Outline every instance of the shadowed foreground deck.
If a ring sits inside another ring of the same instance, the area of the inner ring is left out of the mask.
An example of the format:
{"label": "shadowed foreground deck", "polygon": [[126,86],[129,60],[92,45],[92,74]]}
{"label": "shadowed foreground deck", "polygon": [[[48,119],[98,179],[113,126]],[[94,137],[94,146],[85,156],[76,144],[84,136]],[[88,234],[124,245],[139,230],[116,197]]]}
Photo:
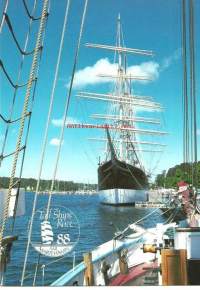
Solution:
{"label": "shadowed foreground deck", "polygon": [[148,263],[141,264],[130,269],[128,274],[119,274],[114,278],[112,280],[109,285],[110,286],[131,286],[136,285],[134,286],[151,285],[158,285],[158,283],[157,262],[153,262],[155,263],[147,264]]}

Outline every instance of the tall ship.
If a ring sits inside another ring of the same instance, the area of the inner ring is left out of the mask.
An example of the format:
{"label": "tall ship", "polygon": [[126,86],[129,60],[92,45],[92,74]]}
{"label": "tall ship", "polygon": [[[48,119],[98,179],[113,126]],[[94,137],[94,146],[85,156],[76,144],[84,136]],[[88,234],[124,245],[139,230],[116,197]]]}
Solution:
{"label": "tall ship", "polygon": [[[143,202],[148,200],[148,189],[149,183],[148,179],[149,175],[145,169],[142,160],[141,153],[146,152],[162,152],[162,148],[165,144],[157,143],[151,140],[153,136],[161,136],[166,134],[166,132],[155,130],[149,130],[149,125],[160,126],[160,119],[141,116],[137,116],[137,112],[159,112],[163,109],[161,105],[153,100],[153,98],[148,96],[139,96],[134,93],[133,86],[134,82],[147,82],[152,80],[152,76],[148,73],[140,73],[137,75],[127,66],[127,55],[132,54],[146,56],[153,56],[153,52],[151,51],[125,47],[123,37],[120,14],[117,21],[117,33],[115,46],[87,43],[86,46],[89,47],[111,51],[115,53],[115,60],[114,65],[115,69],[115,73],[111,74],[99,74],[98,77],[110,80],[113,84],[113,92],[101,94],[103,93],[80,92],[77,96],[97,101],[106,103],[107,107],[106,114],[92,114],[93,118],[100,120],[101,123],[90,127],[94,128],[103,128],[106,133],[105,138],[90,138],[96,141],[106,141],[105,156],[99,161],[98,172],[98,191],[101,203],[115,206],[126,205],[133,205],[137,202]],[[141,140],[140,135],[147,136],[147,140]],[[137,125],[139,124],[144,126],[141,128]],[[151,138],[149,142],[149,135]]]}

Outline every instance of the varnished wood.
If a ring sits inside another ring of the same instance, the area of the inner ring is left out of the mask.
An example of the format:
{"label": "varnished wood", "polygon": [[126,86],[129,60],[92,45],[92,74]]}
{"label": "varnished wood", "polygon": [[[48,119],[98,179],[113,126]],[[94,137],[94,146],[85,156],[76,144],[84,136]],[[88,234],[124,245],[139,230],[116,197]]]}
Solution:
{"label": "varnished wood", "polygon": [[166,249],[162,249],[161,252],[161,261],[162,281],[162,285],[166,286],[169,285],[186,285],[188,284],[187,280],[187,251],[182,249],[183,250]]}
{"label": "varnished wood", "polygon": [[84,275],[86,286],[93,286],[94,284],[94,277],[93,270],[92,257],[92,253],[89,252],[89,253],[84,254],[83,259],[84,257],[84,261],[86,268]]}
{"label": "varnished wood", "polygon": [[119,263],[120,273],[123,274],[128,274],[129,270],[128,268],[128,264],[126,260],[126,255],[124,255],[123,251],[121,251],[118,253],[119,257]]}

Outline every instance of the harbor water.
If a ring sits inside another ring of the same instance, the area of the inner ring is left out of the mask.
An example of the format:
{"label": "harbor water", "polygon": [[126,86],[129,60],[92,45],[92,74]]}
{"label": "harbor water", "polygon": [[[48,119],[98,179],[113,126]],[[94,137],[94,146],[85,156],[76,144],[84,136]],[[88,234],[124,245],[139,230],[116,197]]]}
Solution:
{"label": "harbor water", "polygon": [[[123,229],[129,224],[138,220],[153,210],[149,208],[119,207],[112,207],[99,204],[99,200],[98,195],[73,195],[55,194],[52,198],[52,204],[63,206],[72,211],[77,218],[80,226],[80,237],[78,242],[72,252],[61,258],[51,258],[41,255],[39,262],[36,283],[36,285],[48,285],[72,268],[73,260],[76,264],[81,261],[84,253],[93,249],[97,246],[113,238],[114,234],[117,229]],[[4,281],[4,285],[20,285],[22,271],[27,241],[27,234],[32,208],[34,193],[28,192],[26,194],[26,212],[25,216],[17,217],[15,223],[14,234],[18,234],[18,241],[14,242],[12,249],[11,260],[8,265]],[[27,269],[24,282],[24,285],[31,286],[33,283],[33,279],[36,265],[38,261],[38,253],[30,244],[30,247],[27,264]],[[145,220],[144,220],[139,224],[146,228],[153,227],[157,223],[165,220],[160,210],[158,210]],[[37,208],[41,208],[46,206],[48,197],[46,194],[41,194],[38,198]],[[34,229],[33,235],[40,235],[40,228]]]}

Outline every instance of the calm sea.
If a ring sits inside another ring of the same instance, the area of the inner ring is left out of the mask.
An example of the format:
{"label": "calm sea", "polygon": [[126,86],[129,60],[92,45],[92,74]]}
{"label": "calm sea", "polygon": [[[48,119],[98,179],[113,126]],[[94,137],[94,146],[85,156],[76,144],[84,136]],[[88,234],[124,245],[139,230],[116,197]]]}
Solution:
{"label": "calm sea", "polygon": [[[91,196],[87,195],[83,196],[79,195],[54,195],[52,199],[52,204],[61,205],[71,210],[78,218],[80,226],[80,237],[79,241],[74,249],[76,258],[75,260],[76,264],[80,262],[84,253],[109,240],[113,237],[115,230],[114,226],[110,224],[112,223],[121,230],[130,223],[136,221],[151,211],[153,209],[139,209],[131,207],[115,208],[108,206],[99,205],[98,195]],[[27,229],[29,224],[34,194],[32,193],[26,193],[26,215],[22,217],[18,217],[15,224],[15,234],[19,235],[18,241],[14,242],[12,249],[11,261],[8,265],[4,282],[5,285],[20,285],[20,282],[27,240]],[[73,259],[73,252],[68,254],[62,259],[55,261],[59,258],[49,258],[41,255],[38,271],[36,285],[49,285],[72,267]],[[30,246],[27,267],[26,278],[23,285],[32,285],[35,268],[38,258],[38,254],[32,246]],[[154,226],[156,222],[164,222],[164,217],[157,211],[140,224],[146,228]],[[38,201],[37,208],[45,207],[47,200],[47,195],[40,195]],[[40,229],[38,227],[38,232],[32,234],[39,234]]]}

